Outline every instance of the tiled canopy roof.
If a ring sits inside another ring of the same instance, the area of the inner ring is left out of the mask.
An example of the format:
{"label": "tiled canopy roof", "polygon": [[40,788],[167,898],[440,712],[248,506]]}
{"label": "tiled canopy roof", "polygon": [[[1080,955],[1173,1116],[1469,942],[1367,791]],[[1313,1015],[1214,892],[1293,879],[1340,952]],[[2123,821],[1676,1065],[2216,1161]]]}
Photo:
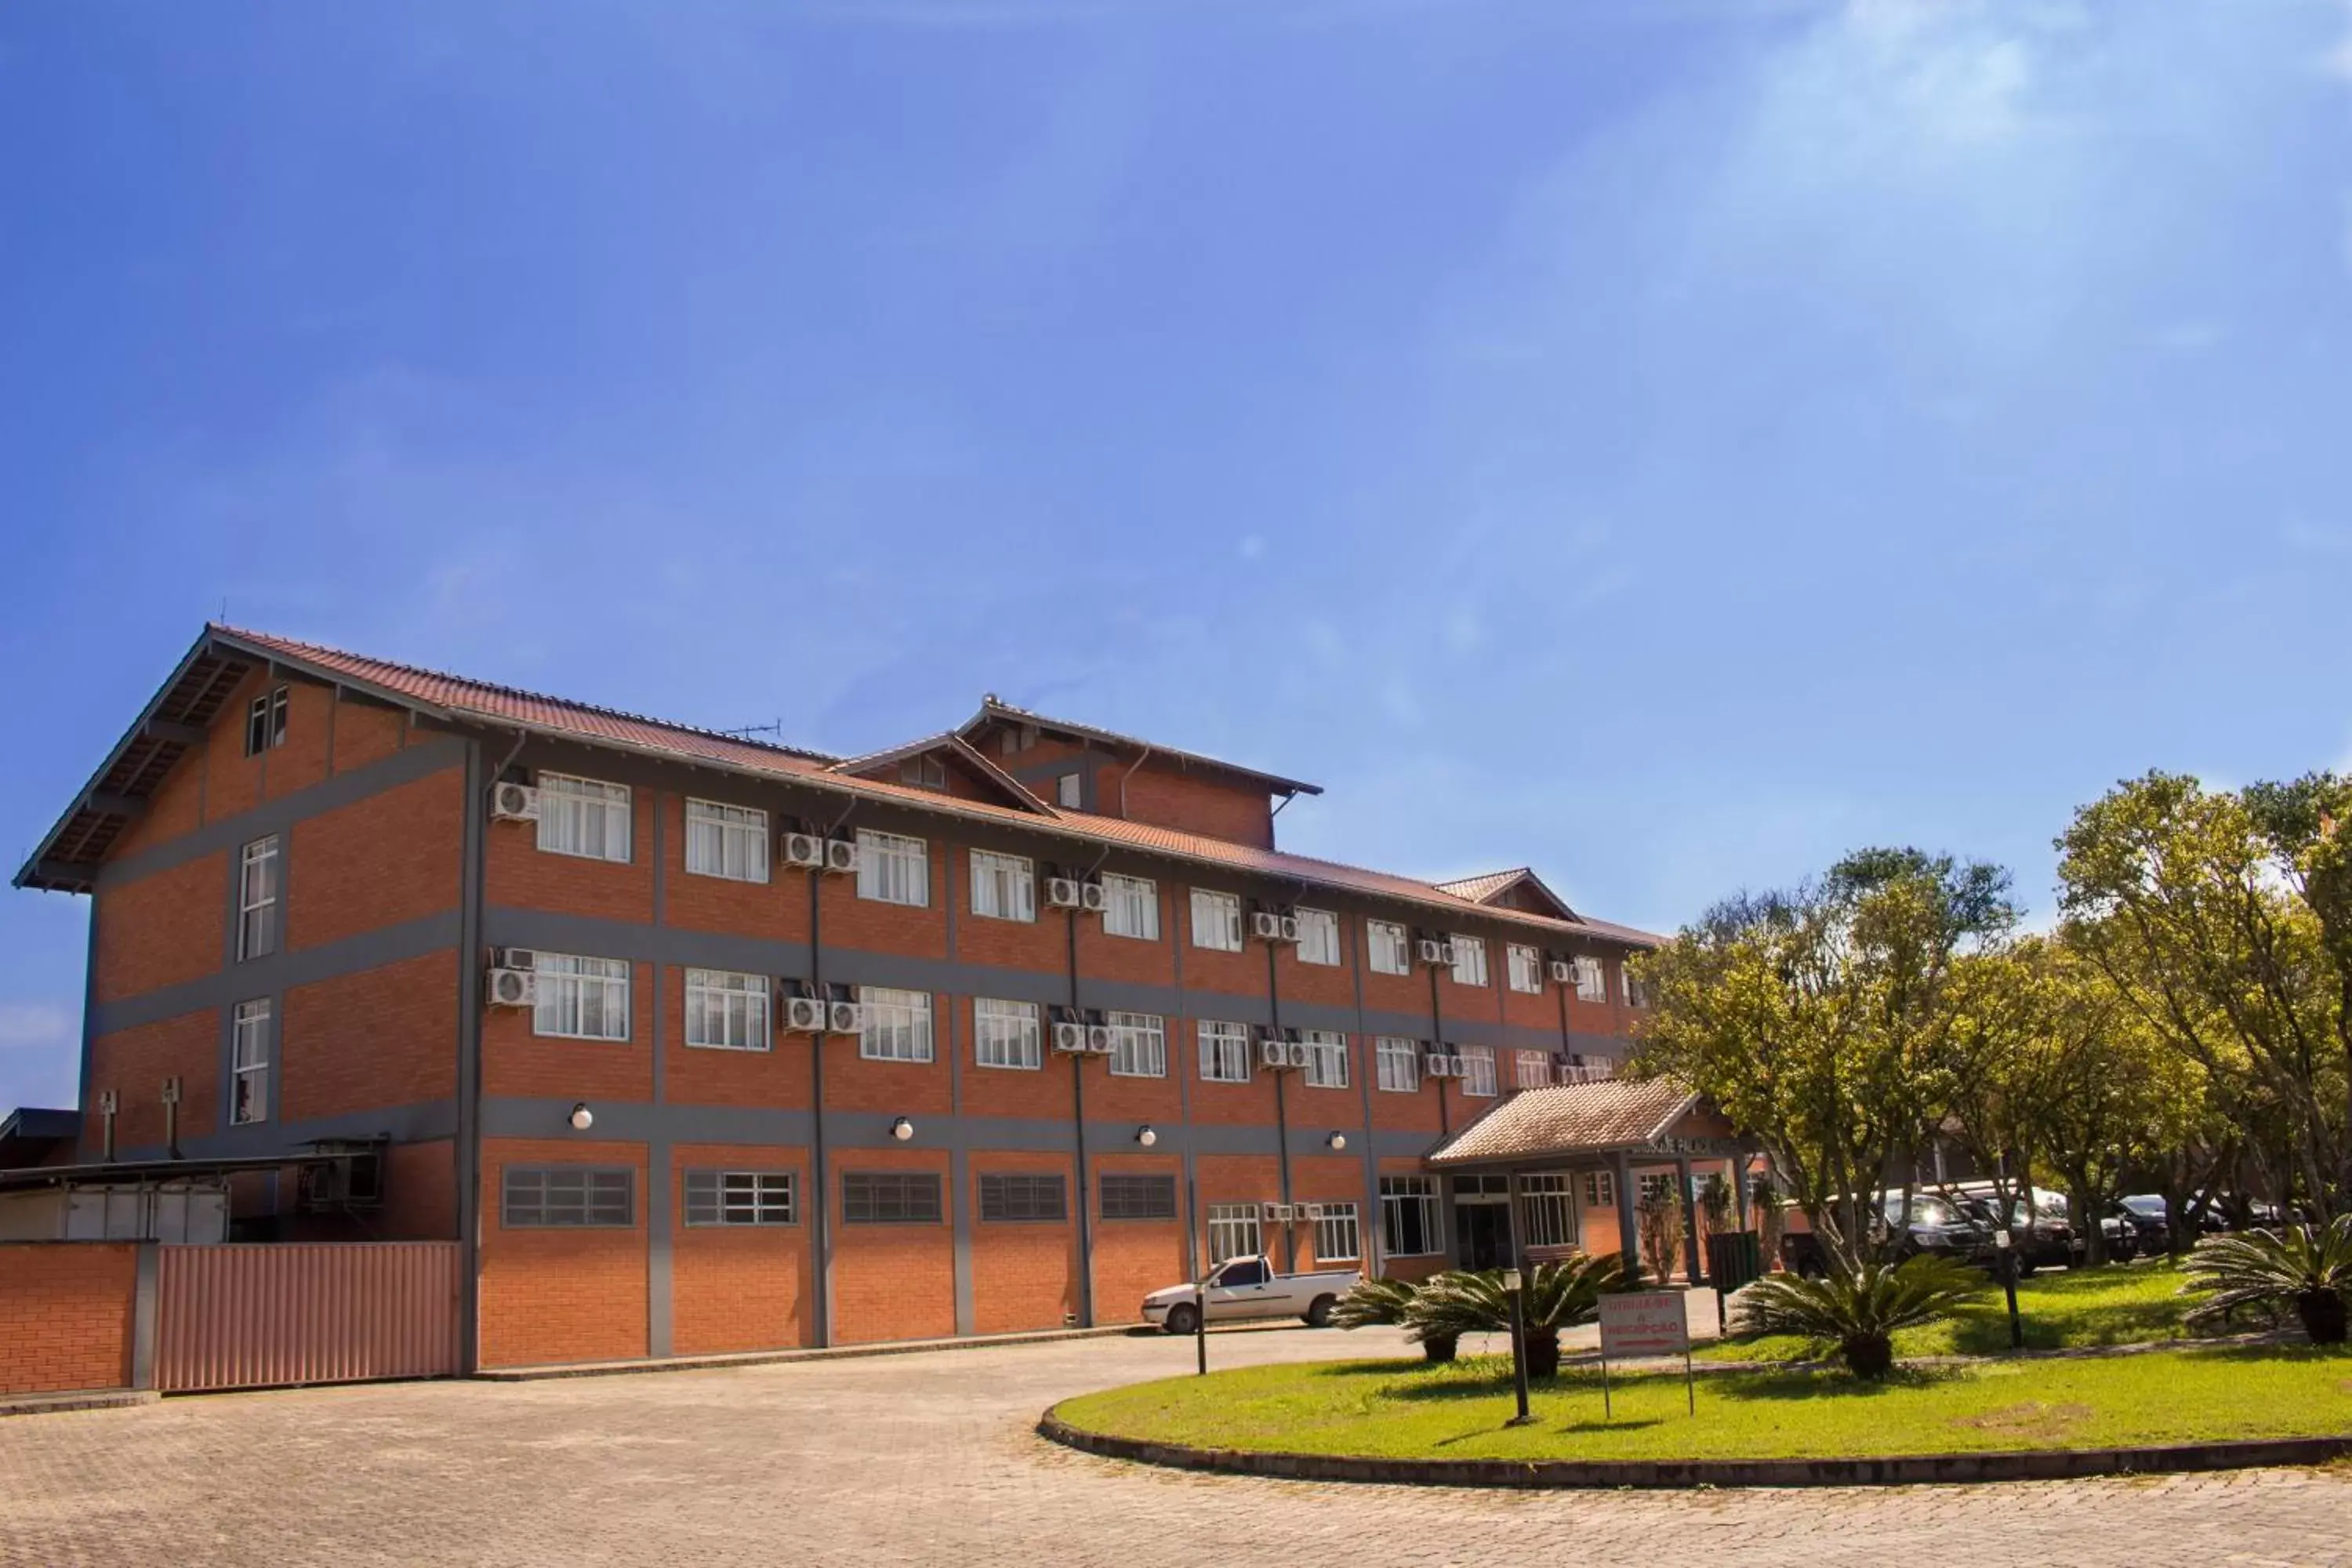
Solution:
{"label": "tiled canopy roof", "polygon": [[[826,753],[775,745],[256,632],[209,625],[197,645],[16,879],[16,884],[86,892],[110,837],[160,782],[177,749],[149,758],[147,742],[173,748],[191,742],[206,710],[190,708],[186,689],[200,684],[213,706],[250,667],[266,661],[446,720],[546,735],[801,784],[838,795],[872,799],[1082,841],[1070,854],[1118,845],[1195,864],[1420,905],[1439,923],[1450,913],[1501,920],[1556,935],[1647,947],[1664,940],[1649,932],[1593,920],[1559,921],[1475,903],[1425,881],[1142,823],[1059,808],[1014,785],[1006,805],[954,797],[914,785],[856,776]],[[60,853],[81,843],[99,847],[89,853]],[[185,709],[186,721],[163,721]]]}
{"label": "tiled canopy roof", "polygon": [[1430,1157],[1431,1165],[1440,1167],[1536,1160],[1644,1144],[1663,1135],[1698,1099],[1686,1086],[1667,1079],[1611,1079],[1522,1090],[1441,1146]]}

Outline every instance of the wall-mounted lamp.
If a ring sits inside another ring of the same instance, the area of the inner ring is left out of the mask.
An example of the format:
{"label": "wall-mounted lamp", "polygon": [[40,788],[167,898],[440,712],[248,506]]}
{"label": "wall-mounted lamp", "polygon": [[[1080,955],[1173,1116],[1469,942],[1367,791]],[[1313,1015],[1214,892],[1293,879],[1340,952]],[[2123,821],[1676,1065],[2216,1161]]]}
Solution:
{"label": "wall-mounted lamp", "polygon": [[585,1131],[593,1126],[594,1119],[593,1111],[584,1102],[575,1103],[569,1115],[569,1123],[573,1129]]}
{"label": "wall-mounted lamp", "polygon": [[894,1121],[890,1128],[891,1137],[901,1142],[912,1140],[915,1131],[912,1123],[907,1117],[901,1116]]}
{"label": "wall-mounted lamp", "polygon": [[1148,1148],[1155,1145],[1158,1139],[1157,1131],[1148,1123],[1139,1127],[1135,1135],[1135,1141],[1139,1145]]}
{"label": "wall-mounted lamp", "polygon": [[1328,1146],[1335,1152],[1344,1151],[1347,1146],[1347,1139],[1344,1133],[1335,1131],[1329,1134],[1327,1140]]}

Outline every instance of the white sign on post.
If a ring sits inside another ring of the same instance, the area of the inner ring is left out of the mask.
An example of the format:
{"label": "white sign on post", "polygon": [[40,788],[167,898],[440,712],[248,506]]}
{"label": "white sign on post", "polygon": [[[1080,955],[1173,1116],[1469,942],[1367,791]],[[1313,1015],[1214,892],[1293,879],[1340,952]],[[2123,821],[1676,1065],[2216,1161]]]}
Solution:
{"label": "white sign on post", "polygon": [[1609,1363],[1613,1359],[1683,1354],[1685,1361],[1686,1405],[1695,1415],[1695,1397],[1685,1308],[1685,1291],[1667,1290],[1601,1296],[1600,1302],[1600,1324],[1605,1415],[1614,1415],[1609,1380]]}

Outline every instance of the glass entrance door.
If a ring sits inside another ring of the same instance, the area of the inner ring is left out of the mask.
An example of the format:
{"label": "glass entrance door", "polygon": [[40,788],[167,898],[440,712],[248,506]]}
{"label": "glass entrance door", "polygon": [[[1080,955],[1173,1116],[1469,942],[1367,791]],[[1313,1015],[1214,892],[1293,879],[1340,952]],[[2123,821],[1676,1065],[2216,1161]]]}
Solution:
{"label": "glass entrance door", "polygon": [[1462,1268],[1474,1270],[1507,1268],[1513,1257],[1508,1201],[1458,1201],[1455,1207],[1456,1259]]}

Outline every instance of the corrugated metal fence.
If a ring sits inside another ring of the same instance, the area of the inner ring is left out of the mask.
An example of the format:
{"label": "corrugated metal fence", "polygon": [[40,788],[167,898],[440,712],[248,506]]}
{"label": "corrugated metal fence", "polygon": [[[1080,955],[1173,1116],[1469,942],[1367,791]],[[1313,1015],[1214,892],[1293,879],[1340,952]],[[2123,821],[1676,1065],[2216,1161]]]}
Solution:
{"label": "corrugated metal fence", "polygon": [[182,1392],[455,1374],[459,1367],[460,1246],[454,1241],[166,1247],[161,1247],[156,1380],[161,1391]]}

